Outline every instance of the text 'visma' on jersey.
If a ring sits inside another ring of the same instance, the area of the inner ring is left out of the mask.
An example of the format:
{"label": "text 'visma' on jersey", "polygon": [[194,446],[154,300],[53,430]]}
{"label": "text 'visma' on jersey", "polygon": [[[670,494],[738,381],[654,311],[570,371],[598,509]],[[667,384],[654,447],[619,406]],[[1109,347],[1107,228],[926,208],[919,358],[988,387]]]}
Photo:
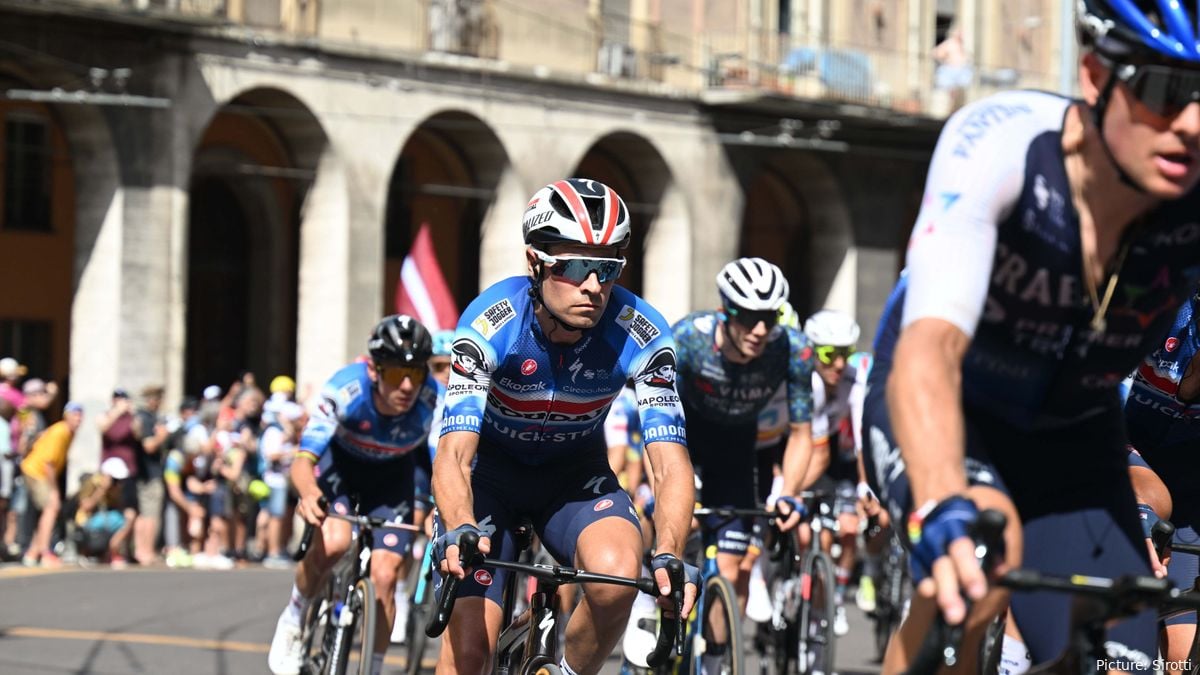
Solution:
{"label": "text 'visma' on jersey", "polygon": [[1134,374],[1130,392],[1125,404],[1125,412],[1130,441],[1138,450],[1148,454],[1161,447],[1200,440],[1200,401],[1182,401],[1179,396],[1179,386],[1193,358],[1200,350],[1200,336],[1196,325],[1197,311],[1200,307],[1200,296],[1195,295],[1181,307],[1170,330],[1159,347],[1139,364]]}
{"label": "text 'visma' on jersey", "polygon": [[484,291],[462,314],[455,336],[451,377],[447,389],[442,434],[458,431],[479,432],[487,445],[501,449],[523,464],[535,465],[592,450],[604,452],[603,422],[610,404],[630,377],[634,378],[644,442],[685,442],[683,413],[675,387],[675,344],[665,320],[648,303],[621,287],[614,287],[605,311],[597,325],[573,345],[556,345],[545,338],[535,317],[528,277],[513,277],[501,281]]}
{"label": "text 'visma' on jersey", "polygon": [[366,363],[355,363],[344,367],[332,376],[321,391],[319,407],[312,415],[302,434],[300,452],[309,454],[315,461],[327,451],[342,451],[355,458],[370,461],[391,461],[406,457],[414,450],[425,451],[427,438],[442,386],[434,377],[428,376],[420,389],[413,407],[405,414],[394,416],[380,415],[374,405],[372,393],[374,386],[369,377]]}
{"label": "text 'visma' on jersey", "polygon": [[1129,250],[1116,276],[1116,286],[1102,331],[1090,328],[1094,308],[1083,280],[1079,217],[1073,203],[1063,149],[1063,123],[1072,101],[1052,94],[1024,91],[995,95],[958,111],[943,129],[931,162],[922,207],[908,247],[908,288],[903,307],[902,326],[927,317],[951,322],[973,338],[963,362],[963,395],[965,403],[1024,429],[1063,427],[1098,414],[1120,414],[1116,388],[1142,357],[1157,347],[1180,304],[1192,293],[1200,270],[1200,191],[1160,205],[1124,233]]}
{"label": "text 'visma' on jersey", "polygon": [[703,416],[708,422],[731,425],[755,423],[759,414],[768,404],[781,384],[786,384],[789,423],[810,422],[812,410],[812,348],[805,336],[793,327],[777,326],[769,333],[766,346],[760,356],[745,364],[734,363],[725,358],[716,345],[715,336],[720,324],[714,311],[702,311],[689,314],[674,325],[673,330],[679,351],[680,391],[687,409]]}

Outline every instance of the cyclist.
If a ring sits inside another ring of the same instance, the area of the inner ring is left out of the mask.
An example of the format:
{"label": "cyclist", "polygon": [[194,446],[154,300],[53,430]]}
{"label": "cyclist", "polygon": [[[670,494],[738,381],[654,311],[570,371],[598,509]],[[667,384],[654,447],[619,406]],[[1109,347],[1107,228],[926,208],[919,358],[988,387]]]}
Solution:
{"label": "cyclist", "polygon": [[[279,617],[267,663],[274,674],[298,673],[301,665],[301,619],[311,599],[324,587],[329,570],[351,545],[352,526],[346,520],[328,519],[318,500],[324,495],[335,513],[349,514],[351,496],[358,497],[361,513],[410,525],[413,521],[414,483],[414,455],[425,453],[431,421],[443,388],[429,373],[427,363],[431,354],[430,334],[422,324],[408,315],[390,315],[377,324],[368,342],[369,360],[350,364],[333,375],[321,391],[319,404],[304,429],[289,475],[299,497],[297,512],[307,523],[322,526],[322,536],[315,537],[310,551],[297,567],[291,599]],[[406,577],[412,533],[407,530],[383,528],[374,539],[370,573],[376,590],[378,623],[372,672],[379,674],[396,610],[394,592],[397,579]]]}
{"label": "cyclist", "polygon": [[[809,317],[804,325],[804,333],[814,346],[816,358],[812,380],[813,394],[812,434],[814,447],[813,460],[808,473],[813,482],[823,482],[835,495],[832,516],[840,547],[835,570],[836,580],[834,633],[840,636],[847,635],[849,627],[843,603],[846,588],[857,559],[857,536],[859,528],[858,501],[867,495],[857,487],[866,483],[860,457],[861,443],[862,407],[871,360],[870,354],[854,351],[861,332],[856,321],[846,313],[826,308]],[[832,541],[821,541],[822,547],[829,547]]]}
{"label": "cyclist", "polygon": [[[1194,449],[1200,437],[1200,341],[1196,322],[1200,305],[1200,294],[1193,294],[1180,310],[1170,330],[1157,349],[1140,363],[1135,371],[1124,409],[1130,444],[1130,462],[1139,499],[1138,507],[1148,528],[1158,518],[1169,518],[1176,527],[1175,542],[1189,544],[1200,544],[1200,501],[1194,494],[1200,472],[1195,465]],[[1196,612],[1190,611],[1165,616],[1163,655],[1168,662],[1181,663],[1188,659],[1197,624]],[[1167,569],[1168,578],[1181,590],[1191,589],[1200,571],[1200,558],[1193,554],[1174,551]]]}
{"label": "cyclist", "polygon": [[[541,189],[531,198],[522,220],[528,276],[504,279],[483,292],[464,312],[458,324],[441,437],[434,461],[433,486],[439,517],[435,524],[435,555],[441,571],[464,579],[439,659],[438,672],[484,673],[501,627],[500,605],[506,572],[478,568],[466,577],[458,553],[459,536],[468,531],[481,536],[481,552],[509,560],[517,555],[511,530],[529,516],[544,547],[561,563],[597,572],[631,577],[638,575],[642,549],[636,511],[608,464],[603,424],[608,407],[630,377],[634,378],[641,426],[655,485],[657,550],[652,566],[660,586],[668,588],[665,563],[682,552],[693,506],[693,475],[686,453],[682,411],[675,388],[675,347],[666,322],[643,300],[614,284],[625,263],[619,256],[631,237],[628,209],[612,188],[592,180],[563,179]],[[636,591],[608,585],[587,588],[567,627],[561,667],[565,673],[596,673],[617,644]],[[694,602],[699,570],[687,565],[685,614]]]}
{"label": "cyclist", "polygon": [[[782,383],[787,385],[789,434],[782,461],[783,477],[778,502],[789,519],[781,526],[789,530],[800,522],[802,508],[794,496],[800,489],[811,457],[810,412],[812,393],[811,345],[797,329],[778,325],[779,311],[788,297],[789,285],[778,267],[760,258],[740,258],[725,265],[716,278],[723,309],[691,313],[672,327],[679,347],[680,392],[687,420],[690,452],[702,482],[700,503],[712,507],[756,508],[757,502],[755,446],[759,427],[758,417]],[[723,519],[717,531],[717,567],[734,586],[744,611],[755,549],[761,547],[752,518]],[[709,645],[705,658],[721,659],[721,646]]]}
{"label": "cyclist", "polygon": [[[1003,606],[1000,592],[985,598],[988,586],[966,533],[979,508],[999,508],[1008,516],[1006,563],[1041,571],[1102,576],[1150,572],[1128,470],[1117,385],[1159,341],[1200,274],[1200,232],[1195,225],[1200,158],[1200,54],[1194,36],[1197,4],[1120,0],[1081,0],[1077,20],[1084,49],[1080,71],[1082,102],[1038,92],[1007,92],[967,106],[948,120],[932,158],[923,204],[908,245],[907,279],[883,325],[865,405],[868,445],[891,507],[906,518],[919,594],[888,655],[885,671],[902,668],[920,643],[937,606],[952,625],[966,616],[960,589],[976,602],[963,651],[963,668],[971,669],[978,626]],[[1013,594],[1011,608],[1035,663],[1053,658],[1066,646],[1069,597],[1060,594]],[[1155,649],[1154,619],[1150,611],[1108,629],[1109,650],[1147,669]]]}

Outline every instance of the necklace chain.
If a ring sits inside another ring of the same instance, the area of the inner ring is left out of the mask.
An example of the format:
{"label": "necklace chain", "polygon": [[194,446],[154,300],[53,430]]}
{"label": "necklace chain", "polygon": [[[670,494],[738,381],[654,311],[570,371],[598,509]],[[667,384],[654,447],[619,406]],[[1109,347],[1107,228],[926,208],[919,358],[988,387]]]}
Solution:
{"label": "necklace chain", "polygon": [[1099,296],[1097,284],[1089,268],[1087,253],[1083,244],[1083,229],[1082,208],[1084,204],[1082,191],[1083,171],[1081,153],[1077,152],[1071,155],[1077,175],[1073,181],[1068,178],[1075,204],[1080,233],[1080,251],[1082,272],[1094,311],[1089,325],[1092,330],[1099,333],[1106,332],[1106,313],[1114,293],[1124,261],[1130,247],[1131,237],[1126,237],[1115,260],[1113,271],[1108,274],[1104,295],[1102,300]]}

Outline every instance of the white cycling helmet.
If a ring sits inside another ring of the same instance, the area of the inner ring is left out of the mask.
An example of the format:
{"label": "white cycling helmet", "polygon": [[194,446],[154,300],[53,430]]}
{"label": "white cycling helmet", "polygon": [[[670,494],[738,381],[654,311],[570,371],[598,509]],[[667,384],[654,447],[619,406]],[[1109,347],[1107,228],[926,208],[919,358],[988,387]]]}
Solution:
{"label": "white cycling helmet", "polygon": [[727,264],[717,276],[716,281],[721,296],[726,305],[751,311],[777,311],[787,300],[789,293],[789,285],[782,272],[778,267],[760,258],[740,258]]}
{"label": "white cycling helmet", "polygon": [[826,309],[818,312],[808,318],[804,325],[804,334],[817,346],[851,347],[856,344],[860,336],[860,329],[855,320],[846,313],[835,310]]}
{"label": "white cycling helmet", "polygon": [[624,202],[611,187],[594,180],[572,178],[557,181],[542,188],[529,201],[522,220],[524,242],[535,247],[558,243],[570,243],[604,247],[625,248],[629,243],[631,231],[629,213]]}

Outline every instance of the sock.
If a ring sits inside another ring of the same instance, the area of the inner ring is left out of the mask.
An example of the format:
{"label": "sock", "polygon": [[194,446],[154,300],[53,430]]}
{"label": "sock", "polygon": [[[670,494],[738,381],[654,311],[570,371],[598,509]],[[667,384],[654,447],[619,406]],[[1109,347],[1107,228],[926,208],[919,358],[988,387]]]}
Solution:
{"label": "sock", "polygon": [[308,599],[303,596],[296,585],[293,585],[290,601],[285,611],[290,620],[296,625],[300,624],[302,619],[302,615],[308,604]]}
{"label": "sock", "polygon": [[576,671],[573,670],[568,664],[566,660],[564,655],[560,660],[559,666],[562,671],[564,675],[577,675]]}
{"label": "sock", "polygon": [[385,655],[384,653],[373,653],[372,657],[371,672],[372,675],[380,675],[382,671]]}
{"label": "sock", "polygon": [[397,611],[397,616],[403,615],[407,617],[409,606],[407,595],[407,579],[398,579],[396,582],[395,592],[394,594]]}
{"label": "sock", "polygon": [[1031,657],[1024,643],[1005,634],[1001,650],[1001,657],[998,669],[1000,675],[1020,675],[1028,671],[1031,666]]}
{"label": "sock", "polygon": [[722,671],[722,663],[724,659],[724,654],[722,649],[722,653],[718,654],[706,653],[701,656],[701,675],[719,675]]}
{"label": "sock", "polygon": [[835,569],[836,588],[835,593],[837,603],[842,604],[846,587],[849,581],[851,573],[850,570],[839,567]]}

